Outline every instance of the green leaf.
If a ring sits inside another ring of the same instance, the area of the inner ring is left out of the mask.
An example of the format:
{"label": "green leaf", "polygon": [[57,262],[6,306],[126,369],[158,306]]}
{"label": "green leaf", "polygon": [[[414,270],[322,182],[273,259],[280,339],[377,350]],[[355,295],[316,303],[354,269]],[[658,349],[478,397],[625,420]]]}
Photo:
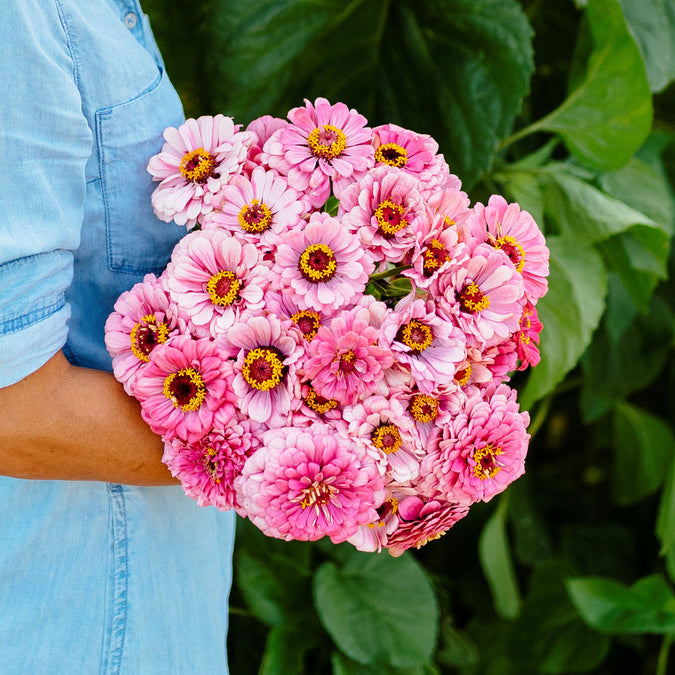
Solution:
{"label": "green leaf", "polygon": [[675,77],[675,41],[673,37],[675,33],[675,6],[671,0],[621,0],[624,15],[629,28],[636,40],[642,54],[652,92],[659,92],[666,88]]}
{"label": "green leaf", "polygon": [[478,648],[464,632],[457,629],[450,620],[446,619],[441,626],[441,634],[442,648],[436,654],[436,658],[440,663],[456,667],[474,665],[478,663],[479,659]]}
{"label": "green leaf", "polygon": [[265,536],[247,520],[239,520],[237,526],[236,562],[235,566],[237,582],[249,608],[260,620],[268,625],[276,625],[282,623],[292,614],[302,613],[306,611],[306,598],[310,591],[311,576],[308,570],[310,547],[304,543],[279,541]]}
{"label": "green leaf", "polygon": [[656,523],[655,532],[661,543],[660,555],[664,556],[675,549],[675,461],[671,461],[670,466],[666,474],[665,482],[661,496],[657,519]]}
{"label": "green leaf", "polygon": [[615,503],[622,505],[632,504],[655,492],[663,482],[666,470],[670,465],[675,454],[675,439],[671,427],[663,420],[650,413],[624,402],[615,405],[613,435],[615,455],[612,491]]}
{"label": "green leaf", "polygon": [[[675,324],[672,311],[667,303],[657,297],[653,297],[648,314],[638,314],[631,302],[616,295],[625,287],[620,283],[611,283],[608,299],[608,310],[603,323],[603,330],[596,332],[592,343],[582,359],[582,364],[585,376],[582,387],[581,408],[583,419],[587,423],[597,420],[615,404],[631,394],[645,389],[659,376],[671,352]],[[621,321],[622,314],[626,319],[627,325]]]}
{"label": "green leaf", "polygon": [[512,619],[516,618],[520,612],[521,602],[520,594],[514,569],[506,529],[506,514],[508,506],[507,498],[503,495],[500,499],[499,505],[484,527],[479,540],[479,555],[482,568],[492,592],[496,611],[501,617]]}
{"label": "green leaf", "polygon": [[350,659],[340,652],[336,652],[332,655],[331,662],[333,675],[439,675],[437,670],[431,666],[419,666],[405,669],[393,668],[389,665],[378,665],[370,666],[361,664]]}
{"label": "green leaf", "polygon": [[567,587],[571,600],[584,620],[592,627],[600,631],[611,633],[675,633],[675,597],[667,583],[660,576],[654,575],[640,579],[631,588],[611,579],[596,577],[574,578],[568,580]]}
{"label": "green leaf", "polygon": [[593,44],[584,79],[557,109],[531,126],[530,130],[547,130],[559,133],[572,154],[582,162],[599,169],[615,169],[626,163],[642,144],[650,131],[653,111],[649,84],[640,52],[626,25],[618,0],[590,0],[586,7],[586,16]]}
{"label": "green leaf", "polygon": [[363,554],[357,553],[341,568],[331,562],[322,563],[315,576],[313,589],[316,609],[323,625],[340,649],[353,660],[366,665],[390,665],[400,669],[423,665],[430,661],[436,642],[438,630],[438,609],[435,594],[423,569],[410,554],[395,559],[385,554]]}
{"label": "green leaf", "polygon": [[306,652],[317,644],[316,631],[293,621],[273,626],[269,631],[260,668],[259,675],[304,675],[304,656]]}
{"label": "green leaf", "polygon": [[248,1],[214,0],[214,41],[218,58],[213,63],[218,106],[242,122],[266,113],[284,117],[290,108],[302,104],[302,99],[323,96],[336,103],[340,99],[367,117],[373,125],[391,122],[434,136],[453,170],[469,186],[490,166],[499,140],[509,133],[528,87],[533,68],[531,41],[533,32],[517,0],[439,0],[433,3],[381,0],[256,0]]}
{"label": "green leaf", "polygon": [[544,327],[541,334],[541,362],[530,374],[526,384],[519,394],[521,405],[524,409],[530,409],[535,401],[552,392],[579,360],[587,347],[604,311],[607,286],[607,274],[600,256],[593,248],[580,245],[577,240],[558,237],[547,237],[547,243],[551,252],[549,282],[549,292],[538,302],[537,310]]}

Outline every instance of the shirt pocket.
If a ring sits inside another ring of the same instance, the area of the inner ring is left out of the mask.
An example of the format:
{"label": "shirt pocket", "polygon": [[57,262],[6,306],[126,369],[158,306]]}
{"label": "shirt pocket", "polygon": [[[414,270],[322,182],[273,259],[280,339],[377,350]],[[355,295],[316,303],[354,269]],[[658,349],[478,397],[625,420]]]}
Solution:
{"label": "shirt pocket", "polygon": [[180,125],[184,120],[181,102],[163,69],[160,65],[157,76],[150,86],[128,101],[114,106],[100,109],[96,112],[96,126],[105,221],[108,266],[113,271],[131,274],[159,273],[166,265],[174,245],[186,231],[177,225],[160,221],[153,213],[151,195],[156,186],[145,169],[151,156],[160,152],[163,142],[162,133],[166,127]]}

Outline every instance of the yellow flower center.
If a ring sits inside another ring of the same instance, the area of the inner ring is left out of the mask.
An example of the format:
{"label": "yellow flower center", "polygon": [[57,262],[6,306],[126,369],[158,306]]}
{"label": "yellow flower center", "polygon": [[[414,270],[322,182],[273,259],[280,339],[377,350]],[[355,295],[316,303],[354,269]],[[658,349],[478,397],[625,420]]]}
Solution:
{"label": "yellow flower center", "polygon": [[158,323],[154,314],[148,314],[141,319],[141,321],[135,324],[130,333],[131,350],[135,357],[141,361],[145,362],[149,362],[149,354],[156,345],[164,343],[168,338],[169,332],[169,328],[165,322]]}
{"label": "yellow flower center", "polygon": [[307,341],[311,341],[315,336],[321,325],[319,312],[311,310],[302,310],[292,315],[291,319],[298,327]]}
{"label": "yellow flower center", "polygon": [[343,131],[332,125],[323,125],[325,126],[315,128],[309,133],[307,141],[312,154],[317,157],[329,160],[333,159],[342,154],[346,147],[346,136]]}
{"label": "yellow flower center", "polygon": [[242,284],[231,271],[223,270],[212,276],[206,284],[206,289],[212,302],[218,306],[225,307],[232,305],[237,300]]}
{"label": "yellow flower center", "polygon": [[218,475],[219,462],[216,459],[217,453],[212,447],[208,447],[203,458],[203,465],[206,472],[213,482],[218,484],[222,481]]}
{"label": "yellow flower center", "polygon": [[206,388],[203,380],[200,374],[195,369],[188,367],[167,376],[164,381],[163,392],[166,398],[172,401],[175,407],[187,412],[195,411],[201,406],[205,399],[206,395]]}
{"label": "yellow flower center", "polygon": [[503,250],[509,257],[520,274],[522,272],[525,262],[525,252],[522,246],[514,237],[507,235],[496,238],[490,238],[490,242],[494,248]]}
{"label": "yellow flower center", "polygon": [[410,348],[413,353],[418,354],[430,347],[433,341],[433,333],[430,327],[415,319],[400,327],[396,337],[398,340]]}
{"label": "yellow flower center", "polygon": [[181,161],[179,168],[180,173],[188,180],[194,183],[204,183],[213,173],[215,166],[215,158],[207,151],[200,147],[184,155]]}
{"label": "yellow flower center", "polygon": [[438,239],[432,239],[429,243],[428,247],[423,251],[423,272],[425,276],[429,277],[441,267],[450,257],[446,248]]}
{"label": "yellow flower center", "polygon": [[300,499],[300,504],[303,510],[309,507],[315,507],[317,511],[322,510],[326,515],[326,508],[331,501],[334,494],[339,492],[338,488],[323,481],[314,481],[310,486],[302,489],[302,496]]}
{"label": "yellow flower center", "polygon": [[285,373],[285,367],[277,350],[270,347],[260,347],[251,350],[246,354],[242,370],[242,374],[244,378],[250,385],[256,389],[266,391],[272,389],[278,385],[282,379]]}
{"label": "yellow flower center", "polygon": [[466,312],[475,314],[483,311],[490,305],[489,296],[483,294],[475,283],[472,282],[463,288],[459,296],[460,307]]}
{"label": "yellow flower center", "polygon": [[469,363],[465,368],[460,370],[456,371],[454,378],[457,383],[460,387],[465,386],[468,382],[471,376],[472,372],[472,368]]}
{"label": "yellow flower center", "polygon": [[354,373],[355,368],[355,362],[356,358],[355,353],[351,350],[337,356],[336,359],[338,362],[338,369],[336,374],[337,376]]}
{"label": "yellow flower center", "polygon": [[371,433],[371,441],[375,447],[382,450],[387,454],[394,453],[401,448],[402,442],[401,436],[397,426],[390,423],[388,424],[381,424]]}
{"label": "yellow flower center", "polygon": [[375,162],[385,164],[399,168],[401,168],[407,164],[407,152],[405,148],[395,143],[386,143],[379,146],[375,152]]}
{"label": "yellow flower center", "polygon": [[251,233],[262,233],[269,227],[272,221],[272,213],[268,206],[256,199],[253,199],[250,204],[245,205],[241,210],[238,216],[238,223],[244,231]]}
{"label": "yellow flower center", "polygon": [[378,224],[378,230],[384,237],[392,237],[409,224],[405,216],[405,209],[402,205],[398,205],[389,200],[385,200],[376,209],[374,215]]}
{"label": "yellow flower center", "polygon": [[337,267],[337,262],[332,251],[327,245],[319,243],[308,246],[302,254],[299,261],[299,268],[304,278],[312,282],[316,283],[328,281],[335,274]]}
{"label": "yellow flower center", "polygon": [[438,417],[438,400],[431,396],[423,394],[415,394],[411,399],[408,408],[410,413],[416,422],[427,423],[432,422]]}
{"label": "yellow flower center", "polygon": [[473,475],[483,480],[490,479],[494,477],[501,469],[497,462],[497,457],[504,453],[501,447],[496,448],[489,442],[484,448],[474,449],[473,458],[475,462],[473,469]]}
{"label": "yellow flower center", "polygon": [[307,407],[319,414],[323,414],[338,407],[338,402],[333,399],[327,399],[318,395],[312,386],[310,388],[304,400]]}

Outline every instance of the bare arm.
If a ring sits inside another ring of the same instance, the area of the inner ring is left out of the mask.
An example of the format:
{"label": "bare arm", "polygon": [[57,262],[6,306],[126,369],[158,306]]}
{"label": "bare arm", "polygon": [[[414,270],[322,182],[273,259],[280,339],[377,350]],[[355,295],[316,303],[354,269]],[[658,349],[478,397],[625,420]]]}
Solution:
{"label": "bare arm", "polygon": [[0,389],[0,475],[31,479],[89,480],[136,485],[170,485],[176,483],[161,460],[163,443],[141,418],[139,403],[125,393],[121,385],[109,373],[71,366],[60,351],[40,369],[16,384]]}

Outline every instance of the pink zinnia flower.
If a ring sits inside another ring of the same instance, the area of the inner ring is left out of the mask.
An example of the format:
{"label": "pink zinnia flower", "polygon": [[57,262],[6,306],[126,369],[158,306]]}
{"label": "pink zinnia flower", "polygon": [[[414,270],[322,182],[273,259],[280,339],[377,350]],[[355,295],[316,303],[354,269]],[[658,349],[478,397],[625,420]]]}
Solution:
{"label": "pink zinnia flower", "polygon": [[473,212],[466,221],[465,228],[480,241],[484,241],[506,253],[524,279],[525,291],[528,300],[534,304],[541,297],[546,294],[548,288],[549,252],[544,236],[528,211],[521,211],[517,203],[508,204],[504,198],[498,195],[492,195],[489,200],[487,207],[479,203],[474,205]]}
{"label": "pink zinnia flower", "polygon": [[517,357],[521,361],[518,370],[524,370],[530,366],[534,367],[540,362],[540,355],[538,347],[540,339],[539,335],[543,327],[538,318],[537,310],[531,303],[527,303],[524,309],[520,324],[520,328],[515,337]]}
{"label": "pink zinnia flower", "polygon": [[185,225],[190,229],[195,226],[200,217],[212,209],[211,200],[234,173],[239,173],[247,154],[248,147],[254,139],[253,135],[239,131],[241,125],[234,125],[232,119],[219,114],[214,117],[206,116],[188,120],[177,128],[169,127],[164,132],[165,142],[160,153],[150,159],[147,169],[154,181],[161,181],[152,195],[152,203],[157,217],[166,222],[173,220],[180,225]]}
{"label": "pink zinnia flower", "polygon": [[480,345],[497,344],[509,338],[518,328],[524,300],[524,291],[522,278],[504,252],[494,249],[486,244],[479,244],[465,263],[457,267],[450,267],[434,277],[429,288],[430,295],[437,304],[440,312],[446,314],[469,336],[473,336]]}
{"label": "pink zinnia flower", "polygon": [[215,343],[206,338],[194,340],[190,335],[178,335],[153,349],[151,360],[133,383],[133,395],[139,400],[143,418],[154,432],[168,439],[178,437],[189,443],[197,442],[211,427],[216,413],[222,405],[234,402],[232,387],[233,372],[231,363],[223,357]]}
{"label": "pink zinnia flower", "polygon": [[281,289],[274,288],[267,291],[265,298],[265,309],[282,320],[290,321],[301,331],[307,343],[312,340],[321,326],[326,324],[335,312],[331,310],[318,311],[313,309],[302,309],[298,301],[298,296],[285,292]]}
{"label": "pink zinnia flower", "polygon": [[330,196],[331,186],[334,194],[339,198],[347,185],[359,179],[362,174],[374,165],[374,151],[371,143],[372,131],[366,125],[367,119],[341,102],[331,105],[325,98],[317,98],[314,104],[305,99],[305,107],[294,108],[288,113],[289,125],[274,132],[265,144],[262,160],[272,168],[287,176],[290,185],[308,196],[313,208],[320,208]]}
{"label": "pink zinnia flower", "polygon": [[374,262],[368,253],[361,248],[358,238],[353,235],[337,220],[324,212],[312,214],[308,223],[286,235],[278,247],[272,273],[279,286],[294,294],[298,307],[320,311],[334,311],[354,301],[365,289],[369,275],[374,271]]}
{"label": "pink zinnia flower", "polygon": [[407,550],[414,547],[418,549],[430,541],[438,539],[444,534],[468,513],[469,507],[432,499],[425,501],[418,496],[409,496],[398,502],[398,528],[389,535],[387,544],[389,552],[392,556],[397,557]]}
{"label": "pink zinnia flower", "polygon": [[233,324],[244,310],[262,309],[264,293],[268,284],[268,264],[263,262],[262,253],[255,245],[246,242],[222,230],[195,231],[182,238],[174,248],[171,260],[166,271],[166,285],[172,298],[187,314],[196,334],[202,337],[209,335],[215,337]]}
{"label": "pink zinnia flower", "polygon": [[257,422],[275,426],[282,426],[295,401],[299,404],[299,384],[296,372],[297,362],[304,352],[301,334],[297,329],[285,325],[273,315],[257,315],[249,313],[242,315],[239,322],[230,327],[223,338],[223,342],[236,357],[233,387],[241,411]]}
{"label": "pink zinnia flower", "polygon": [[394,359],[390,350],[378,345],[379,331],[361,318],[357,318],[351,311],[345,310],[332,319],[328,326],[322,326],[307,347],[307,359],[303,365],[303,375],[311,381],[318,394],[327,399],[334,399],[343,404],[354,403],[360,396],[372,394],[383,375],[383,371],[393,365]]}
{"label": "pink zinnia flower", "polygon": [[420,460],[425,453],[412,420],[406,413],[405,403],[397,399],[375,395],[366,398],[361,402],[344,408],[343,417],[349,423],[348,432],[378,463],[382,472],[388,474],[396,483],[407,483],[418,476]]}
{"label": "pink zinnia flower", "polygon": [[529,422],[528,412],[520,412],[515,391],[505,384],[489,384],[482,392],[476,388],[467,399],[464,409],[446,426],[443,438],[436,447],[430,450],[421,464],[419,486],[422,493],[432,497],[468,505],[477,501],[488,501],[524,473],[524,465],[529,439],[526,429]]}
{"label": "pink zinnia flower", "polygon": [[218,198],[219,207],[203,219],[203,230],[221,228],[240,236],[264,250],[276,248],[277,243],[287,231],[297,226],[301,215],[306,212],[309,206],[296,190],[289,187],[286,178],[258,166],[251,172],[250,179],[243,176],[235,176],[223,189]]}
{"label": "pink zinnia flower", "polygon": [[374,521],[385,496],[383,480],[374,461],[347,437],[335,433],[331,426],[318,424],[305,430],[289,427],[268,431],[263,437],[263,445],[245,464],[242,476],[235,482],[241,514],[247,516],[267,535],[283,539],[313,541],[328,535],[335,544],[344,541],[354,534],[360,525]]}
{"label": "pink zinnia flower", "polygon": [[[378,519],[365,525],[360,526],[355,534],[351,536],[348,540],[357,550],[365,552],[380,552],[382,548],[386,548],[388,541],[388,536],[398,528],[398,501],[395,495],[402,494],[399,492],[393,493],[387,488],[387,496],[382,505],[377,511],[378,515]],[[413,493],[412,488],[408,492]]]}
{"label": "pink zinnia flower", "polygon": [[338,213],[344,225],[358,236],[364,247],[368,249],[376,261],[401,262],[412,250],[422,228],[426,214],[419,190],[419,182],[412,176],[399,169],[384,165],[371,170],[359,181],[349,186],[345,191],[341,199]]}
{"label": "pink zinnia flower", "polygon": [[424,448],[428,450],[435,434],[449,422],[463,408],[466,396],[461,389],[449,387],[433,395],[425,393],[416,389],[405,392],[401,397],[406,407],[407,415],[414,421],[418,434],[422,440]]}
{"label": "pink zinnia flower", "polygon": [[383,165],[394,166],[412,175],[423,183],[423,189],[430,190],[439,186],[447,180],[449,171],[442,155],[438,155],[438,144],[430,135],[417,133],[394,124],[386,124],[373,128],[373,144],[375,148],[375,159],[376,165]]}
{"label": "pink zinnia flower", "polygon": [[172,335],[185,330],[185,321],[176,305],[171,302],[162,282],[152,274],[147,274],[142,282],[136,284],[128,291],[123,292],[114,304],[114,310],[105,321],[105,344],[112,358],[113,371],[117,380],[122,383],[127,393],[131,394],[133,381],[139,371],[150,359],[150,354],[157,345],[166,342]]}
{"label": "pink zinnia flower", "polygon": [[248,157],[243,169],[244,175],[250,175],[254,168],[258,166],[264,165],[263,158],[263,149],[264,145],[274,132],[284,127],[288,126],[288,121],[268,115],[263,115],[251,121],[245,130],[254,135],[255,139],[251,144],[248,151]]}
{"label": "pink zinnia flower", "polygon": [[247,421],[241,421],[234,418],[219,430],[212,430],[195,443],[189,443],[177,438],[165,443],[163,459],[174,477],[179,479],[186,494],[196,501],[200,507],[212,505],[221,510],[229,510],[236,505],[235,493],[233,485],[235,479],[240,475],[246,460],[258,447],[254,439]]}
{"label": "pink zinnia flower", "polygon": [[446,319],[438,316],[434,302],[409,295],[400,301],[382,326],[382,344],[390,348],[398,360],[409,367],[419,389],[426,393],[432,393],[440,386],[449,384],[452,380],[457,364],[463,360],[466,355],[466,340],[463,332]]}

